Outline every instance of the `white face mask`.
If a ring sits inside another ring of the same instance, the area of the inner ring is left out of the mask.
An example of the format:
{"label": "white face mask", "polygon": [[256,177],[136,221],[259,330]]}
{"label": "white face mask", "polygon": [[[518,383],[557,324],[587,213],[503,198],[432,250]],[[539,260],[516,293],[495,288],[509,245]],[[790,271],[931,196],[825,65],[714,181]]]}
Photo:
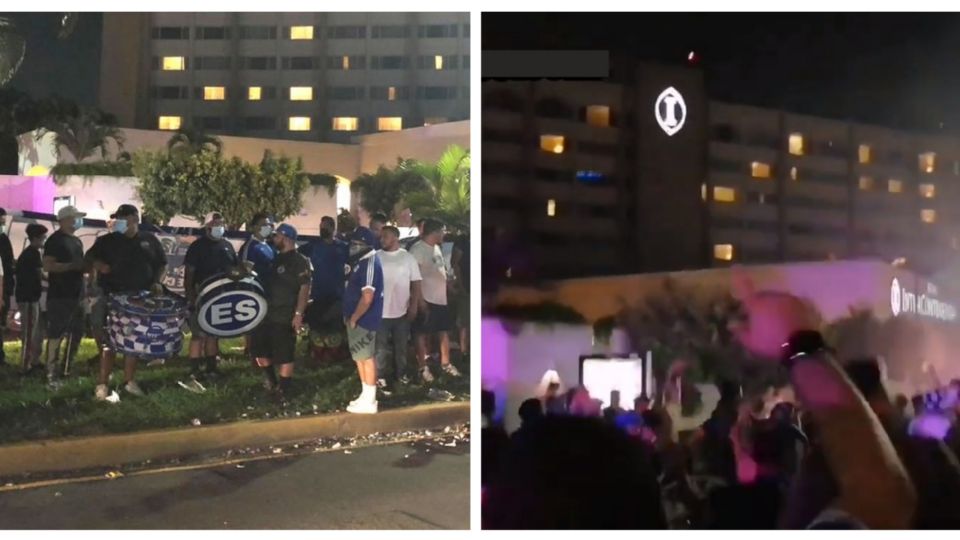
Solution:
{"label": "white face mask", "polygon": [[215,239],[219,239],[223,237],[225,230],[224,226],[215,226],[211,228],[211,236]]}
{"label": "white face mask", "polygon": [[260,229],[259,233],[261,237],[265,238],[269,236],[272,232],[273,231],[272,226],[268,225],[263,225]]}

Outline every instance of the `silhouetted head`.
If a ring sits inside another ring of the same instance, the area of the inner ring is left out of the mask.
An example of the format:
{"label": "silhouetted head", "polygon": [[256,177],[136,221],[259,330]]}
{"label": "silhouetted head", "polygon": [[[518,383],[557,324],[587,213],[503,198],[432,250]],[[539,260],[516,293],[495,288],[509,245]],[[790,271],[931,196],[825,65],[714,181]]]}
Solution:
{"label": "silhouetted head", "polygon": [[613,426],[596,419],[556,416],[547,416],[527,429],[517,433],[503,464],[502,473],[490,485],[483,514],[485,528],[498,529],[659,529],[666,528],[659,487],[649,456],[641,445]]}

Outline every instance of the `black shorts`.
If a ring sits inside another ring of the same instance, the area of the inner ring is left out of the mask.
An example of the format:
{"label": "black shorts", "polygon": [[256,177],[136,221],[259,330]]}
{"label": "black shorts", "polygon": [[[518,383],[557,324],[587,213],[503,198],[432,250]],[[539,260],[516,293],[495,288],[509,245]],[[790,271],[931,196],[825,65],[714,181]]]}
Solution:
{"label": "black shorts", "polygon": [[452,320],[449,306],[433,304],[427,302],[428,313],[419,312],[412,328],[413,334],[432,334],[451,331],[452,325]]}
{"label": "black shorts", "polygon": [[250,336],[250,353],[256,358],[267,358],[274,364],[284,364],[294,362],[296,343],[296,335],[290,322],[280,323],[264,322],[255,329]]}
{"label": "black shorts", "polygon": [[47,337],[54,338],[59,338],[70,331],[75,335],[82,335],[84,320],[84,314],[79,298],[48,298],[46,304],[47,310],[46,314],[47,324]]}

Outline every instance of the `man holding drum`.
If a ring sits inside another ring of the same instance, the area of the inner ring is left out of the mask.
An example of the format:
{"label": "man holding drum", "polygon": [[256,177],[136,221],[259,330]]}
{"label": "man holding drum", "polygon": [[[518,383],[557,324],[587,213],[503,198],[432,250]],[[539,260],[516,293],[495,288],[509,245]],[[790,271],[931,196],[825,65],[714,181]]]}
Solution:
{"label": "man holding drum", "polygon": [[205,389],[201,383],[206,377],[216,377],[220,375],[216,365],[219,348],[218,338],[205,334],[198,321],[199,309],[197,302],[202,284],[210,278],[227,273],[238,265],[238,258],[232,244],[224,238],[225,224],[223,217],[219,212],[209,214],[203,228],[204,234],[192,243],[185,254],[185,290],[191,311],[189,322],[192,335],[189,350],[191,365],[191,380],[188,384],[188,390],[202,393]]}
{"label": "man holding drum", "polygon": [[[297,337],[303,327],[303,315],[309,299],[312,269],[310,261],[296,250],[297,230],[291,225],[285,223],[278,226],[274,238],[274,245],[278,251],[272,270],[265,279],[268,309],[265,321],[254,330],[251,339],[251,351],[264,374],[268,391],[277,391],[281,400],[285,400],[289,395],[294,366],[294,356]],[[279,366],[279,381],[275,369],[275,365]]]}
{"label": "man holding drum", "polygon": [[[161,243],[153,234],[139,230],[139,211],[133,205],[123,204],[116,210],[114,232],[99,237],[86,255],[85,260],[98,274],[98,284],[104,293],[93,307],[91,317],[94,323],[102,327],[106,325],[110,295],[134,294],[147,290],[160,295],[163,290],[161,283],[166,271],[167,258]],[[107,385],[115,355],[114,346],[107,337],[101,349],[100,373],[95,393],[96,400],[106,400],[109,394]],[[134,379],[137,357],[125,354],[125,390],[132,395],[140,396],[145,395]]]}

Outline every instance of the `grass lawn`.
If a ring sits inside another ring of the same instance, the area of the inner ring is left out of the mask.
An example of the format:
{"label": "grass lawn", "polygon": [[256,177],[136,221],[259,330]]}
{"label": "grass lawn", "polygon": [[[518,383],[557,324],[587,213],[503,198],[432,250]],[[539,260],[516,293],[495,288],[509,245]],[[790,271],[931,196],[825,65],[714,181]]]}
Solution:
{"label": "grass lawn", "polygon": [[[53,391],[47,388],[44,373],[24,378],[19,373],[20,341],[12,341],[4,344],[9,366],[0,370],[0,444],[37,439],[71,436],[82,436],[194,425],[197,420],[203,425],[234,421],[327,413],[345,409],[347,402],[358,394],[360,388],[353,362],[348,359],[313,369],[297,363],[289,406],[282,408],[268,397],[262,386],[262,375],[243,354],[241,339],[221,340],[221,369],[226,376],[223,381],[208,385],[206,394],[194,394],[177,385],[178,380],[187,381],[189,366],[185,356],[158,366],[139,365],[137,379],[147,396],[140,399],[120,391],[121,401],[117,404],[93,401],[97,364],[88,360],[97,352],[93,339],[85,339],[69,378],[61,389]],[[459,400],[469,399],[469,366],[455,351],[451,356],[464,376],[454,379],[441,375],[438,369],[433,370],[438,379],[431,385],[396,386],[392,396],[378,395],[381,410],[434,401],[428,394],[431,388],[449,391]],[[111,389],[122,387],[122,362],[118,361],[114,367]],[[306,358],[306,341],[298,343],[298,358]]]}

